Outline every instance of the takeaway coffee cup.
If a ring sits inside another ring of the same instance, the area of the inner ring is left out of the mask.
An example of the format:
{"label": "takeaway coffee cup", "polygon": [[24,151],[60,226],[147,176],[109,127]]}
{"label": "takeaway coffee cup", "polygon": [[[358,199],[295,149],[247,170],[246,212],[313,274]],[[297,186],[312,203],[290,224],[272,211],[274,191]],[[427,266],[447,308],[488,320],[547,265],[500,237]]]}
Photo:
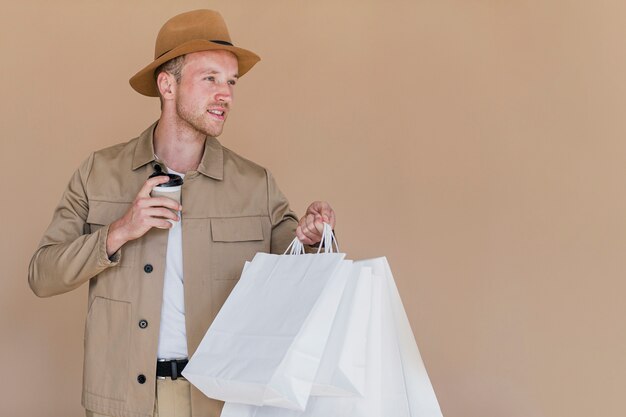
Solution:
{"label": "takeaway coffee cup", "polygon": [[181,203],[181,191],[183,183],[183,178],[176,174],[169,174],[162,171],[158,169],[148,178],[152,178],[158,176],[169,176],[169,181],[165,183],[155,186],[151,192],[151,197],[164,197],[169,198]]}

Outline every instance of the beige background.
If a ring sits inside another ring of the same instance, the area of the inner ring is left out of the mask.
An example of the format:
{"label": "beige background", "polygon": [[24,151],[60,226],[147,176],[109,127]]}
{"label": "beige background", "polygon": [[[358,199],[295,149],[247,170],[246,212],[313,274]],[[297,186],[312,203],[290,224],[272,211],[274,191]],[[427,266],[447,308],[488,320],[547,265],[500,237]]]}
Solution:
{"label": "beige background", "polygon": [[0,15],[1,86],[0,102],[2,183],[0,313],[0,416],[79,416],[83,328],[87,287],[50,299],[37,299],[29,290],[26,277],[28,261],[74,168],[93,150],[134,137],[158,116],[158,102],[133,93],[126,80],[150,60],[155,35],[162,23],[176,13],[202,7],[219,8],[226,18],[235,42],[259,53],[264,60],[238,84],[236,105],[221,142],[271,169],[299,214],[313,199],[326,199],[336,207],[342,249],[354,258],[385,255],[389,258],[430,376],[446,417],[623,417],[626,381],[625,268],[626,199],[624,188],[626,165],[626,7],[622,1],[369,0],[265,1],[66,0],[4,2]]}

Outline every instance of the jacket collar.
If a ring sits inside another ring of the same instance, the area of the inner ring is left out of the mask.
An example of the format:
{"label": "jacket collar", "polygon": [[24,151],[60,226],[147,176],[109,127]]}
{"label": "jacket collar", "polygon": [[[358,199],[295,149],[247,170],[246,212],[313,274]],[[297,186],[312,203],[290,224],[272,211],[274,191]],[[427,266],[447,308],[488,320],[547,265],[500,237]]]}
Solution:
{"label": "jacket collar", "polygon": [[[217,180],[223,180],[224,165],[223,158],[223,147],[216,138],[207,136],[205,143],[205,147],[203,156],[197,170],[204,175]],[[132,169],[135,170],[151,162],[155,161],[153,139],[154,130],[158,122],[158,120],[145,130],[139,137],[134,152],[132,164]]]}

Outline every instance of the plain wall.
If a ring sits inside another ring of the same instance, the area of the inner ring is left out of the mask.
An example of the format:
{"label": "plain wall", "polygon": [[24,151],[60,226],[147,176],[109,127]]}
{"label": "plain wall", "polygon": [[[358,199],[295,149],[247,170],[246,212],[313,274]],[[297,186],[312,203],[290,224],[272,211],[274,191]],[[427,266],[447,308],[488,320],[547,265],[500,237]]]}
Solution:
{"label": "plain wall", "polygon": [[337,211],[340,246],[353,259],[386,255],[390,261],[419,346],[445,417],[624,417],[623,391],[626,386],[625,264],[626,242],[626,139],[626,5],[621,1],[369,0],[267,1],[63,0],[53,1],[4,1],[0,18],[0,110],[2,179],[0,313],[0,416],[79,416],[86,287],[49,299],[36,299],[27,285],[27,264],[72,173],[91,151],[133,138],[159,116],[158,100],[137,95],[128,85],[128,78],[152,60],[155,35],[166,19],[180,12],[207,7],[223,12],[235,43],[259,53],[263,60],[238,82],[235,106],[220,142],[270,169],[300,215],[313,199],[329,200]]}

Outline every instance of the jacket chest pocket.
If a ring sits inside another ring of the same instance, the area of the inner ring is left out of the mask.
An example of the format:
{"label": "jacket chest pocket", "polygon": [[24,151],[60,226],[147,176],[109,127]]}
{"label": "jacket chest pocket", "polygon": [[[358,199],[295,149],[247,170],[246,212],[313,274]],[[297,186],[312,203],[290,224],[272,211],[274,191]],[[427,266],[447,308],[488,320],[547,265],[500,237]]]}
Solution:
{"label": "jacket chest pocket", "polygon": [[239,278],[245,262],[251,260],[257,252],[268,252],[270,248],[270,230],[265,230],[261,217],[237,217],[233,218],[210,218],[211,238],[211,265],[213,279],[220,280],[231,280]]}
{"label": "jacket chest pocket", "polygon": [[[87,218],[87,233],[94,233],[99,229],[114,222],[125,214],[132,203],[101,201],[92,201],[90,203],[89,212]],[[128,267],[133,266],[135,253],[138,240],[125,243],[121,249],[121,258],[119,266],[124,267]]]}

